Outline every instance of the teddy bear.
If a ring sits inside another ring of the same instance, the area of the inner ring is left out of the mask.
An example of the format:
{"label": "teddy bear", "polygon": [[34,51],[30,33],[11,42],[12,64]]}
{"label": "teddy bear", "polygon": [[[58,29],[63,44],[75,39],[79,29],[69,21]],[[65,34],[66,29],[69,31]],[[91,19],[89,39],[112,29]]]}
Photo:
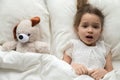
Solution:
{"label": "teddy bear", "polygon": [[8,51],[13,50],[18,51],[23,53],[28,52],[43,53],[48,53],[50,52],[49,48],[50,49],[48,44],[45,42],[38,40],[38,37],[41,35],[39,34],[40,30],[39,27],[35,26],[40,23],[40,17],[33,17],[32,19],[24,20],[23,20],[18,24],[16,24],[18,25],[14,27],[13,31],[14,41],[10,41],[6,42],[2,45],[2,50],[4,51]]}

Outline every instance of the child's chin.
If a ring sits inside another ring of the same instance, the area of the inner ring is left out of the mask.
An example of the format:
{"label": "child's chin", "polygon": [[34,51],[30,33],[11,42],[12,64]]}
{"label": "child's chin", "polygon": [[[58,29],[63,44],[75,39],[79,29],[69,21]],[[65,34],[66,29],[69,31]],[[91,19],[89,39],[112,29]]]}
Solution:
{"label": "child's chin", "polygon": [[89,46],[95,46],[95,43],[89,42],[84,43]]}

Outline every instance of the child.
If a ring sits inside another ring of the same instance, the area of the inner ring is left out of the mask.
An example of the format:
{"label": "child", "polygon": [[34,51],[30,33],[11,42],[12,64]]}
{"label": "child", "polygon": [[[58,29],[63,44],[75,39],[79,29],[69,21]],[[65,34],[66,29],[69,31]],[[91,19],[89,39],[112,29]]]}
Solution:
{"label": "child", "polygon": [[89,4],[85,4],[84,6],[79,9],[78,10],[76,14],[74,28],[75,26],[75,30],[79,38],[78,41],[76,38],[76,40],[74,39],[69,41],[64,49],[64,53],[63,60],[70,64],[72,64],[71,65],[75,71],[79,76],[76,80],[99,80],[104,77],[106,73],[107,73],[113,69],[111,61],[111,58],[110,47],[101,40],[100,39],[101,34],[103,30],[104,17],[102,13],[96,8],[95,8]]}

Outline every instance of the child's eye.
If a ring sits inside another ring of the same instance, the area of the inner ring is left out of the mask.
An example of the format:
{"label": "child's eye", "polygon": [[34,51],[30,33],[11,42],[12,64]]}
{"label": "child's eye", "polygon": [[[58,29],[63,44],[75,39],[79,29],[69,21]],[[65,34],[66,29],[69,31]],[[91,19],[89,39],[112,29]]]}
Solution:
{"label": "child's eye", "polygon": [[93,26],[92,27],[96,29],[100,28],[100,27],[99,23],[95,23],[91,25]]}
{"label": "child's eye", "polygon": [[87,28],[89,26],[87,25],[82,25],[83,28]]}
{"label": "child's eye", "polygon": [[83,22],[81,26],[84,28],[86,28],[90,25],[86,22]]}
{"label": "child's eye", "polygon": [[98,29],[100,27],[97,25],[93,25],[93,28]]}

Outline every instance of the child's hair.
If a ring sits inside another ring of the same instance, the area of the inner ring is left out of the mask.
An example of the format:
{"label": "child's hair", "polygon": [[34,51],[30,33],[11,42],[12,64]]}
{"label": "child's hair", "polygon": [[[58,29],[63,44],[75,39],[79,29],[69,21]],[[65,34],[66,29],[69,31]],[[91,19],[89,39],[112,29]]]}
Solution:
{"label": "child's hair", "polygon": [[75,17],[74,26],[76,31],[77,31],[77,27],[78,27],[81,21],[82,16],[86,13],[94,14],[98,16],[99,17],[101,22],[101,26],[103,27],[104,20],[104,16],[100,10],[94,7],[89,4],[82,4],[82,6],[78,6],[77,4],[77,12]]}
{"label": "child's hair", "polygon": [[87,3],[88,0],[77,0],[77,9],[80,9],[83,5]]}

